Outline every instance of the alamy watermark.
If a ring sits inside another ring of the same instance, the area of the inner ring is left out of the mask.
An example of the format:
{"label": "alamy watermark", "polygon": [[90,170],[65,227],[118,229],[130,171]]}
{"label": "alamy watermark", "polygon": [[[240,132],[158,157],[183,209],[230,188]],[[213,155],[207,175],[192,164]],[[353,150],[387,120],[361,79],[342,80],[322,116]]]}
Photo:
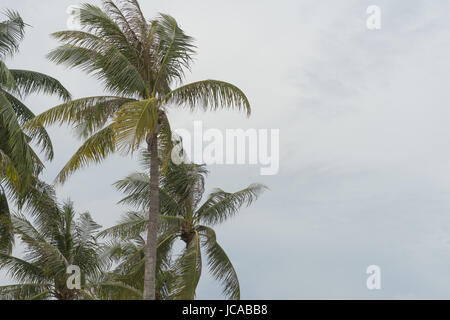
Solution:
{"label": "alamy watermark", "polygon": [[260,165],[260,175],[276,175],[279,171],[280,161],[279,148],[279,143],[280,129],[226,129],[224,132],[218,129],[210,129],[204,130],[203,122],[195,120],[193,134],[189,130],[183,129],[176,129],[175,132],[179,139],[172,152],[171,159],[175,164],[188,163],[192,161],[199,164],[214,165]]}
{"label": "alamy watermark", "polygon": [[370,275],[367,279],[366,283],[367,289],[372,290],[381,290],[381,269],[379,266],[375,265],[367,266],[366,273]]}
{"label": "alamy watermark", "polygon": [[67,267],[66,273],[70,275],[66,281],[66,285],[69,290],[80,290],[81,288],[81,270],[79,266],[73,265],[71,265]]}
{"label": "alamy watermark", "polygon": [[369,30],[380,30],[381,28],[381,8],[376,5],[372,5],[367,8],[366,12],[369,16],[366,21],[366,25]]}

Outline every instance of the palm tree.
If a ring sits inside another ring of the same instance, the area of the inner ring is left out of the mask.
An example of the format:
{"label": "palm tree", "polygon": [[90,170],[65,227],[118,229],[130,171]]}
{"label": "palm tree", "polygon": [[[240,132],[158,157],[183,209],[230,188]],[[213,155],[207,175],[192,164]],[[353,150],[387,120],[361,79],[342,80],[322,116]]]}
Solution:
{"label": "palm tree", "polygon": [[[202,251],[207,255],[209,270],[213,277],[222,283],[224,295],[230,299],[240,299],[240,287],[236,272],[226,253],[218,243],[213,227],[225,221],[236,214],[242,206],[251,204],[266,187],[259,184],[254,184],[243,190],[233,193],[229,193],[219,189],[214,190],[201,205],[204,192],[204,180],[207,172],[204,166],[193,164],[184,164],[177,166],[170,164],[166,174],[161,180],[160,198],[161,222],[158,245],[159,269],[158,276],[164,280],[164,274],[171,270],[171,283],[165,285],[170,291],[165,297],[185,300],[194,299],[196,290],[202,271]],[[108,235],[116,239],[136,239],[144,232],[148,219],[147,209],[150,204],[147,196],[150,188],[150,177],[145,173],[135,173],[116,183],[116,187],[128,195],[121,203],[129,204],[145,210],[144,212],[131,212],[124,216],[118,225],[102,232],[101,236]],[[186,245],[182,254],[173,262],[169,258],[173,244],[177,239],[183,241]],[[135,257],[133,268],[138,271],[140,260]],[[139,242],[141,251],[145,243]],[[125,261],[130,264],[128,257]],[[140,283],[137,279],[133,283]]]}
{"label": "palm tree", "polygon": [[20,100],[32,93],[55,94],[65,100],[70,100],[70,94],[57,80],[41,73],[25,70],[9,69],[5,63],[5,59],[12,56],[18,51],[19,43],[23,39],[25,24],[17,12],[7,10],[6,14],[7,20],[0,22],[0,251],[11,252],[13,240],[10,225],[10,209],[7,199],[7,194],[12,195],[20,204],[26,197],[30,187],[43,168],[43,164],[30,145],[32,142],[38,145],[45,154],[47,160],[51,160],[53,156],[53,148],[49,137],[42,125],[24,131],[21,127],[25,122],[35,117],[32,111]]}
{"label": "palm tree", "polygon": [[64,44],[49,54],[49,58],[56,63],[83,70],[94,75],[103,82],[107,91],[111,92],[112,96],[89,97],[69,102],[49,110],[30,123],[29,127],[67,122],[76,126],[78,133],[86,140],[58,175],[57,180],[63,182],[75,171],[92,163],[98,163],[114,152],[121,151],[126,154],[135,152],[145,142],[150,153],[150,171],[151,187],[147,195],[150,199],[146,254],[144,296],[145,300],[155,300],[156,245],[158,225],[159,203],[158,183],[160,174],[158,156],[158,147],[162,149],[168,160],[172,144],[170,127],[167,112],[170,107],[186,107],[194,110],[200,106],[203,110],[225,108],[244,110],[249,116],[251,111],[248,99],[240,89],[233,85],[222,81],[206,80],[179,86],[184,78],[185,71],[190,69],[195,49],[192,38],[186,35],[173,17],[162,13],[154,20],[146,20],[137,0],[122,0],[117,4],[111,0],[103,0],[103,8],[88,4],[82,5],[80,9],[80,21],[83,31],[63,31],[52,34]]}
{"label": "palm tree", "polygon": [[[79,214],[79,219],[75,220],[76,216],[73,205],[69,200],[62,207],[56,203],[53,188],[45,184],[40,186],[46,190],[41,193],[43,198],[38,206],[46,213],[37,220],[29,221],[23,214],[16,214],[12,216],[12,222],[14,233],[18,235],[26,247],[24,259],[5,253],[0,253],[0,268],[7,268],[11,276],[16,280],[18,284],[0,287],[0,299],[47,299],[72,300],[92,297],[89,290],[92,279],[99,279],[104,271],[108,266],[108,260],[103,257],[102,248],[97,242],[95,238],[100,227],[91,217],[89,213]],[[78,266],[82,271],[82,278],[83,286],[81,290],[70,290],[66,283],[68,279],[67,268],[72,265]]]}

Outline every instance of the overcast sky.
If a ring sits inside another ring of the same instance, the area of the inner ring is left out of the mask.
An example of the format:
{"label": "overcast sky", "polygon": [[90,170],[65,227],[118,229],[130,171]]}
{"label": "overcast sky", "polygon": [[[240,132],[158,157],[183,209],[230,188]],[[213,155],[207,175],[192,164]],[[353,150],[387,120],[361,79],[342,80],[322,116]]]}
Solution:
{"label": "overcast sky", "polygon": [[[280,129],[280,173],[274,176],[260,176],[258,166],[211,166],[207,189],[218,187],[233,192],[255,182],[265,183],[270,189],[257,202],[218,229],[218,239],[229,254],[239,274],[243,299],[394,299],[409,298],[450,299],[450,125],[448,75],[450,71],[449,2],[445,0],[411,0],[407,1],[319,0],[272,1],[140,0],[148,19],[161,12],[173,15],[185,31],[195,37],[198,48],[195,65],[186,80],[219,79],[234,83],[245,91],[252,103],[253,115],[247,120],[242,114],[227,112],[190,114],[173,109],[170,113],[171,126],[191,129],[195,120],[204,120],[206,128],[253,128]],[[2,8],[17,9],[29,25],[20,53],[9,65],[48,73],[60,79],[76,98],[103,94],[103,89],[96,81],[82,73],[55,66],[45,60],[45,55],[57,44],[47,35],[66,28],[66,8],[78,1],[62,0],[2,0]],[[79,212],[89,210],[97,221],[105,227],[113,225],[127,208],[115,205],[121,196],[110,184],[139,168],[135,160],[116,156],[98,166],[76,173],[58,192],[61,199],[71,197]],[[46,178],[50,183],[80,144],[66,127],[50,129],[56,150],[56,160],[47,165]],[[382,290],[371,291],[366,288],[366,268],[370,265],[381,266]],[[200,299],[221,298],[221,290],[205,274],[197,294]],[[382,30],[368,30],[366,8],[374,4],[382,9]],[[59,103],[56,99],[39,96],[26,101],[35,112],[39,113]],[[3,275],[0,284],[9,281]]]}

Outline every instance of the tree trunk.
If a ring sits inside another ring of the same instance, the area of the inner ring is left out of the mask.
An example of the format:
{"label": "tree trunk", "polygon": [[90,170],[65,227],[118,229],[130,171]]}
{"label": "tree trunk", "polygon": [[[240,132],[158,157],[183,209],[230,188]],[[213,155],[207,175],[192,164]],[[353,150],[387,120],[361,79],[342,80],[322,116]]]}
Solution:
{"label": "tree trunk", "polygon": [[150,154],[150,202],[149,219],[146,250],[145,257],[144,295],[144,300],[156,300],[156,274],[157,240],[158,221],[159,211],[159,170],[158,147],[158,138],[156,133],[148,144],[148,150]]}

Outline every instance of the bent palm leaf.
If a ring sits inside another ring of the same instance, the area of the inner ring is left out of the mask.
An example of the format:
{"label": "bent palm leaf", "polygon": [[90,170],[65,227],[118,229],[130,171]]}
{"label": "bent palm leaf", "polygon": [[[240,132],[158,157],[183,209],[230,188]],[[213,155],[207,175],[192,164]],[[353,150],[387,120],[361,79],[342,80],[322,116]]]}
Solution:
{"label": "bent palm leaf", "polygon": [[210,109],[214,111],[220,108],[234,108],[245,111],[249,117],[251,113],[250,103],[244,93],[237,87],[231,84],[222,81],[210,80],[205,80],[185,85],[172,91],[165,96],[164,101],[165,103],[188,107],[192,110],[200,106],[206,111]]}
{"label": "bent palm leaf", "polygon": [[184,300],[194,300],[196,290],[202,271],[202,260],[201,255],[200,240],[198,232],[196,232],[193,240],[186,248],[181,256],[176,260],[174,268],[175,274],[177,275],[176,294],[177,299]]}
{"label": "bent palm leaf", "polygon": [[211,273],[214,278],[222,283],[223,287],[223,294],[231,300],[240,300],[240,287],[237,274],[230,260],[225,252],[216,240],[216,235],[213,229],[203,226],[199,227],[199,228],[200,235],[204,237],[203,238],[205,248],[208,259],[208,266]]}

